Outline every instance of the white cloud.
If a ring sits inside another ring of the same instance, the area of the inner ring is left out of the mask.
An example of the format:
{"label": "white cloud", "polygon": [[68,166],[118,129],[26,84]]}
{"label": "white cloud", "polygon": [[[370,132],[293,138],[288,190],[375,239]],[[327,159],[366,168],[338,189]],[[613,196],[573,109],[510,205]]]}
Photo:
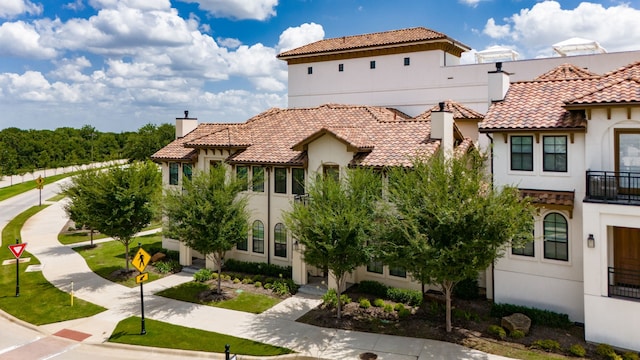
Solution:
{"label": "white cloud", "polygon": [[481,0],[459,0],[460,3],[470,6],[475,8]]}
{"label": "white cloud", "polygon": [[28,0],[2,0],[0,3],[0,18],[11,18],[18,15],[26,13],[33,15],[39,15],[42,11],[42,5],[33,3]]}
{"label": "white cloud", "polygon": [[50,73],[51,76],[58,79],[71,81],[76,82],[86,82],[90,81],[90,76],[83,74],[83,70],[87,69],[91,67],[91,63],[86,57],[83,56],[72,59],[64,59],[54,62],[58,67]]}
{"label": "white cloud", "polygon": [[315,23],[305,23],[297,27],[290,27],[283,31],[279,38],[279,42],[277,46],[279,52],[282,52],[323,39],[325,34],[323,26]]}
{"label": "white cloud", "polygon": [[523,9],[505,20],[506,24],[502,25],[496,25],[494,19],[489,19],[484,29],[484,33],[495,39],[509,40],[520,43],[518,47],[526,49],[529,55],[536,56],[543,54],[550,54],[552,44],[574,37],[579,37],[598,41],[604,47],[609,51],[622,51],[635,49],[640,41],[640,32],[637,27],[640,22],[640,11],[623,4],[607,7],[600,4],[585,2],[580,3],[575,9],[562,9],[560,3],[556,1],[544,1],[536,4],[530,9]]}
{"label": "white cloud", "polygon": [[242,43],[239,39],[233,38],[219,38],[221,37],[217,38],[217,43],[227,48],[236,48],[243,44]]}
{"label": "white cloud", "polygon": [[75,0],[75,1],[67,3],[68,4],[63,5],[63,9],[64,8],[76,11],[83,10],[85,7],[83,0]]}
{"label": "white cloud", "polygon": [[52,58],[56,56],[56,51],[51,47],[41,45],[41,37],[33,26],[22,21],[15,22],[6,22],[0,25],[0,55],[4,55],[27,58],[48,59]]}
{"label": "white cloud", "polygon": [[265,20],[276,15],[275,7],[278,5],[278,0],[180,0],[189,3],[198,3],[200,8],[212,14],[217,17],[228,17],[236,19],[242,19]]}
{"label": "white cloud", "polygon": [[483,33],[495,39],[503,38],[509,36],[511,31],[511,27],[509,24],[501,25],[496,25],[494,18],[489,18],[484,28]]}

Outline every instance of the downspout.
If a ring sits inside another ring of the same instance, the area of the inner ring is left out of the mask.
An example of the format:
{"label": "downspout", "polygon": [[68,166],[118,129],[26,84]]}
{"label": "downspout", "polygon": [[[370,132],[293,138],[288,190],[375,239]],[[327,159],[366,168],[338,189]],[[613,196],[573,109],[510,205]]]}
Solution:
{"label": "downspout", "polygon": [[[494,140],[488,132],[486,135],[490,141],[490,146],[489,150],[490,154],[490,179],[492,188],[493,188],[494,178],[494,167],[493,150]],[[491,299],[495,301],[495,258],[491,264]]]}
{"label": "downspout", "polygon": [[267,243],[266,249],[267,253],[267,264],[269,265],[271,264],[270,251],[270,247],[271,215],[271,175],[270,167],[265,167],[267,174],[266,178],[267,180],[267,229],[265,232],[265,240]]}

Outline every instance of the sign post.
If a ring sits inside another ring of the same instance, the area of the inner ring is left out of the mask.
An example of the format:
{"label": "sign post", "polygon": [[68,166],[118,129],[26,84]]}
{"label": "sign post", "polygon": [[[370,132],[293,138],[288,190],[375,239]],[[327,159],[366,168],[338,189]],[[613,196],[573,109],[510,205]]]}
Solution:
{"label": "sign post", "polygon": [[42,191],[44,183],[44,180],[41,175],[35,181],[37,185],[37,189],[39,189],[39,206],[43,205],[42,204]]}
{"label": "sign post", "polygon": [[132,260],[132,264],[140,273],[140,275],[136,276],[136,282],[140,284],[141,310],[141,336],[146,334],[145,324],[144,309],[143,286],[143,282],[148,279],[148,273],[143,273],[151,258],[151,256],[141,247],[141,243],[138,243],[139,249],[138,251]]}
{"label": "sign post", "polygon": [[16,244],[12,245],[9,245],[9,249],[13,254],[16,259],[16,297],[19,297],[20,290],[19,285],[19,263],[20,257],[24,250],[26,246],[26,243],[20,243],[20,239],[16,239]]}

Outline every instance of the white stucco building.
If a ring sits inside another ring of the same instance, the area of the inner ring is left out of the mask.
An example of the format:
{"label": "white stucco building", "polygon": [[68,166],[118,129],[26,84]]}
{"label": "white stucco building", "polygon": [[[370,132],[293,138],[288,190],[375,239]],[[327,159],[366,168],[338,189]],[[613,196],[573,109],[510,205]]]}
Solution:
{"label": "white stucco building", "polygon": [[[232,258],[293,266],[294,281],[304,285],[310,275],[325,275],[303,263],[292,238],[283,227],[281,215],[298,195],[304,195],[304,183],[317,172],[336,171],[355,165],[375,167],[397,166],[417,152],[446,147],[463,149],[493,144],[491,168],[495,185],[515,184],[540,207],[533,230],[536,240],[522,249],[514,249],[479,277],[481,284],[497,302],[507,302],[567,313],[573,321],[585,323],[587,341],[602,342],[629,349],[640,350],[636,324],[640,323],[640,233],[640,175],[640,139],[639,72],[640,52],[609,53],[504,62],[499,69],[492,63],[460,65],[460,54],[470,48],[443,34],[424,28],[417,28],[323,40],[277,55],[289,65],[289,109],[271,109],[240,124],[200,123],[187,115],[177,120],[177,139],[152,157],[162,165],[165,186],[178,186],[194,169],[205,170],[214,164],[224,164],[232,172],[250,178],[264,173],[265,183],[249,189],[251,216],[249,239],[230,252]],[[374,263],[355,272],[349,282],[374,279],[392,286],[419,288],[402,270]],[[162,245],[180,251],[180,262],[186,266],[201,255],[168,238]],[[444,112],[437,106],[444,101]]]}

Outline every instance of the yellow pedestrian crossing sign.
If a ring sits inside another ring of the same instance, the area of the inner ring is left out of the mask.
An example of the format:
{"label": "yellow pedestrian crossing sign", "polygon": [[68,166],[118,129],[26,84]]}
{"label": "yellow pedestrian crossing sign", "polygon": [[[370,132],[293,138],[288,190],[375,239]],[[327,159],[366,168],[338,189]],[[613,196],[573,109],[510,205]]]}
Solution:
{"label": "yellow pedestrian crossing sign", "polygon": [[35,181],[37,185],[37,186],[38,189],[42,189],[44,184],[44,178],[43,180],[42,176],[39,176]]}
{"label": "yellow pedestrian crossing sign", "polygon": [[136,283],[141,283],[148,280],[149,276],[149,274],[147,273],[141,273],[140,275],[136,276]]}
{"label": "yellow pedestrian crossing sign", "polygon": [[151,257],[144,249],[140,248],[132,260],[132,264],[138,271],[142,273],[148,264],[151,258]]}

